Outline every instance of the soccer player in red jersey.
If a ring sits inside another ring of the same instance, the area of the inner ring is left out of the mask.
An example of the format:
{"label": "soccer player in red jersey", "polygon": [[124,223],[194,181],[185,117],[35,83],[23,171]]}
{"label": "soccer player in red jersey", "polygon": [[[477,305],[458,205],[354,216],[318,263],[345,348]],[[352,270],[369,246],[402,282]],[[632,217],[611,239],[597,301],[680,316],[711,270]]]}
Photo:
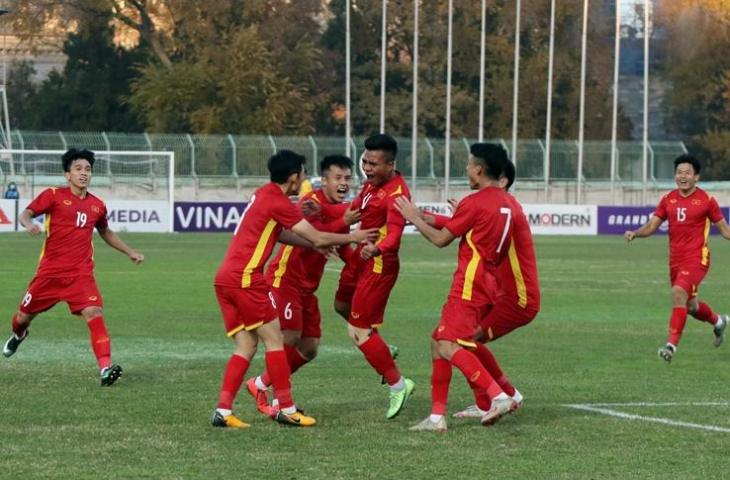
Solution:
{"label": "soccer player in red jersey", "polygon": [[385,134],[375,134],[365,140],[365,151],[361,159],[363,171],[367,179],[358,195],[353,201],[353,207],[361,212],[361,228],[375,228],[379,233],[377,241],[358,246],[345,267],[336,296],[335,308],[338,313],[347,318],[349,337],[363,354],[366,360],[385,380],[390,388],[389,408],[386,413],[386,419],[396,418],[413,392],[415,385],[411,379],[404,378],[395,362],[391,351],[379,332],[384,320],[384,314],[388,298],[399,274],[399,263],[398,252],[405,221],[393,203],[399,197],[409,198],[410,194],[404,179],[395,168],[395,161],[398,149],[396,140]]}
{"label": "soccer player in red jersey", "polygon": [[649,221],[637,230],[624,232],[627,242],[652,235],[666,219],[669,226],[670,268],[671,293],[673,305],[670,321],[669,336],[666,345],[658,351],[659,356],[669,363],[675,355],[686,321],[688,313],[696,319],[713,325],[714,345],[718,348],[723,342],[728,321],[728,316],[716,314],[711,307],[697,298],[698,287],[710,268],[710,255],[708,243],[710,225],[714,224],[724,239],[730,239],[730,230],[715,199],[697,186],[701,167],[699,161],[691,155],[683,155],[674,160],[676,189],[663,196]]}
{"label": "soccer player in red jersey", "polygon": [[479,324],[488,304],[492,303],[496,288],[494,274],[511,247],[513,207],[508,195],[498,186],[506,155],[501,147],[484,143],[471,145],[469,159],[466,169],[471,189],[479,191],[464,198],[457,206],[454,215],[442,229],[434,228],[424,221],[415,205],[404,199],[397,200],[396,205],[406,219],[412,222],[427,239],[440,248],[449,245],[456,237],[460,237],[457,269],[438,325],[432,335],[432,414],[411,429],[416,430],[446,431],[445,417],[452,366],[457,367],[471,383],[488,392],[490,406],[481,419],[482,424],[491,425],[511,410],[514,401],[503,390],[472,351],[477,345],[474,340]]}
{"label": "soccer player in red jersey", "polygon": [[122,374],[121,366],[112,364],[110,339],[104,322],[102,297],[97,287],[93,272],[94,265],[92,240],[94,228],[108,245],[126,255],[137,265],[144,260],[144,256],[127,246],[108,226],[106,218],[107,212],[104,202],[87,191],[91,179],[95,157],[92,151],[71,149],[62,156],[64,175],[68,183],[67,187],[46,189],[32,201],[20,215],[20,224],[32,235],[38,235],[41,231],[40,227],[32,221],[34,217],[44,214],[45,238],[36,275],[31,281],[18,309],[12,320],[13,335],[6,341],[3,350],[4,357],[11,357],[28,335],[31,322],[39,314],[48,310],[60,302],[66,302],[72,314],[84,317],[90,332],[91,346],[100,370],[102,386],[111,386]]}
{"label": "soccer player in red jersey", "polygon": [[[284,339],[284,348],[292,374],[316,357],[321,336],[321,316],[316,293],[323,275],[327,257],[315,249],[282,244],[276,256],[269,264],[266,271],[266,278],[277,306],[279,319]],[[322,174],[322,187],[300,197],[300,209],[308,202],[314,202],[317,207],[310,216],[305,213],[305,217],[317,230],[338,233],[348,233],[351,225],[358,222],[360,218],[359,212],[348,208],[349,204],[343,203],[351,187],[353,163],[350,158],[340,155],[329,155],[319,163]],[[256,401],[257,409],[270,417],[273,412],[268,404],[267,392],[271,384],[270,374],[264,373],[247,381],[247,388]]]}
{"label": "soccer player in red jersey", "polygon": [[[494,305],[490,306],[487,313],[480,321],[480,325],[475,339],[478,343],[474,353],[478,356],[481,362],[500,386],[514,400],[513,409],[519,408],[523,400],[521,393],[512,385],[508,378],[502,371],[494,356],[484,343],[493,341],[531,322],[537,315],[540,309],[540,289],[535,251],[529,223],[520,204],[514,196],[507,194],[513,213],[513,227],[511,235],[511,243],[505,260],[498,265],[495,274],[498,291]],[[515,167],[511,161],[506,160],[503,175],[500,179],[500,185],[507,193],[515,179]],[[472,405],[453,415],[458,418],[481,417],[486,412],[477,405]],[[476,389],[475,394],[486,397],[488,392]],[[489,404],[485,397],[483,405]]]}
{"label": "soccer player in red jersey", "polygon": [[263,268],[278,240],[296,245],[321,248],[360,242],[376,236],[375,229],[366,229],[344,234],[321,232],[312,226],[289,199],[287,195],[296,195],[304,176],[304,156],[283,149],[269,159],[270,182],[256,190],[240,220],[214,282],[216,294],[227,333],[235,342],[235,349],[226,366],[217,407],[212,418],[212,425],[220,427],[246,428],[250,426],[233,415],[232,406],[260,339],[266,347],[265,362],[279,406],[274,418],[278,422],[298,426],[310,426],[316,423],[315,419],[297,411],[291,395],[290,372],[274,299],[264,276]]}

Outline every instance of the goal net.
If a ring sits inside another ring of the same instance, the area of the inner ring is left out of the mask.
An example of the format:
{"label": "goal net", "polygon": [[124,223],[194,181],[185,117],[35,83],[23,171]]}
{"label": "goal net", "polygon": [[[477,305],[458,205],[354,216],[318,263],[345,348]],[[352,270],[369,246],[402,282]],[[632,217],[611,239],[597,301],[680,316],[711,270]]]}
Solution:
{"label": "goal net", "polygon": [[[103,199],[107,205],[109,223],[112,229],[120,231],[146,231],[173,232],[175,157],[172,151],[132,151],[96,150],[92,178],[88,190]],[[63,174],[61,158],[66,150],[43,150],[1,149],[0,154],[0,179],[4,193],[9,183],[15,183],[20,193],[20,210],[45,188],[63,186],[67,184]]]}

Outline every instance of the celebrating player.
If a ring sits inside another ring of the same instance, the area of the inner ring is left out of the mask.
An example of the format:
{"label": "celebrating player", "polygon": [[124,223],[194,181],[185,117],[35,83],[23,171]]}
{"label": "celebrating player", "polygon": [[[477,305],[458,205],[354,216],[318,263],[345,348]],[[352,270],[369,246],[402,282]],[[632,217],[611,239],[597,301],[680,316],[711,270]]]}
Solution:
{"label": "celebrating player", "polygon": [[28,337],[30,324],[37,315],[48,310],[60,302],[66,302],[72,314],[84,317],[90,332],[91,346],[100,370],[102,386],[111,386],[122,374],[122,367],[111,363],[111,346],[103,315],[103,301],[93,274],[94,265],[92,240],[94,228],[108,245],[126,255],[137,265],[144,260],[144,256],[130,248],[108,227],[106,206],[102,200],[88,192],[95,160],[94,153],[88,150],[69,149],[62,157],[62,164],[68,187],[46,189],[29,204],[19,217],[20,224],[32,235],[38,235],[41,231],[40,227],[32,221],[34,217],[44,214],[45,238],[36,275],[31,281],[18,309],[12,320],[13,335],[5,342],[2,355],[9,357],[15,353],[22,342]]}
{"label": "celebrating player", "polygon": [[394,166],[398,148],[396,141],[388,135],[376,134],[365,140],[365,152],[362,157],[362,168],[367,180],[358,196],[353,202],[353,207],[361,211],[361,228],[378,228],[379,236],[377,242],[360,245],[351,256],[342,274],[336,295],[335,308],[348,321],[348,335],[362,353],[369,364],[383,377],[390,388],[390,399],[386,419],[392,419],[398,415],[413,392],[415,385],[413,381],[402,376],[391,351],[379,332],[384,320],[384,314],[389,296],[398,276],[399,268],[398,252],[405,221],[393,203],[399,197],[409,198],[410,194],[404,179]]}
{"label": "celebrating player", "polygon": [[317,420],[297,411],[291,395],[290,372],[274,299],[262,271],[278,239],[297,245],[314,246],[318,248],[360,242],[377,236],[374,228],[343,234],[320,232],[307,221],[287,196],[297,194],[304,175],[304,157],[291,151],[283,150],[269,158],[270,182],[256,190],[240,220],[223,261],[215,277],[215,289],[227,333],[235,341],[235,349],[226,366],[217,407],[212,418],[212,425],[219,427],[245,428],[250,426],[233,415],[232,407],[260,338],[266,347],[265,362],[279,407],[274,418],[278,422],[298,426],[313,426]]}
{"label": "celebrating player", "polygon": [[708,272],[710,264],[710,255],[708,243],[710,224],[714,224],[725,239],[730,239],[730,230],[715,199],[696,186],[701,168],[699,161],[691,155],[683,155],[674,160],[676,189],[663,196],[653,214],[647,223],[635,231],[626,231],[624,235],[627,241],[652,235],[664,221],[668,220],[669,230],[671,292],[673,307],[670,319],[669,335],[666,345],[658,350],[659,357],[670,363],[676,353],[679,342],[686,323],[688,313],[696,319],[713,325],[714,345],[718,348],[723,342],[729,316],[716,314],[711,307],[697,298],[698,287]]}
{"label": "celebrating player", "polygon": [[[529,224],[520,204],[514,196],[507,194],[513,214],[513,226],[511,243],[507,253],[507,259],[499,264],[495,273],[498,291],[494,305],[489,308],[487,315],[481,319],[476,339],[478,343],[474,352],[501,388],[514,400],[513,410],[522,405],[523,397],[502,371],[494,356],[484,343],[493,341],[531,322],[540,310],[540,289],[534,245]],[[500,185],[507,193],[515,179],[515,168],[513,162],[506,160],[503,175],[500,179]],[[458,418],[481,417],[487,412],[475,404],[453,415]],[[478,390],[474,393],[482,397],[482,406],[489,405],[487,391]]]}
{"label": "celebrating player", "polygon": [[[323,275],[327,257],[313,249],[288,245],[283,245],[274,259],[267,268],[266,276],[276,303],[284,340],[284,349],[292,374],[316,357],[321,336],[321,316],[316,293]],[[360,220],[359,212],[348,208],[349,204],[342,203],[351,188],[353,161],[347,157],[340,155],[325,156],[319,165],[322,176],[322,187],[302,196],[299,203],[301,207],[308,202],[315,202],[318,208],[310,215],[304,217],[318,230],[339,233],[348,233],[351,225]],[[270,375],[266,372],[257,377],[253,377],[247,381],[247,389],[255,399],[258,411],[270,416],[274,413],[268,404],[267,391],[271,383]]]}
{"label": "celebrating player", "polygon": [[481,424],[491,425],[513,408],[514,403],[480,362],[477,356],[469,350],[477,347],[474,341],[478,326],[488,304],[492,303],[495,290],[495,271],[511,247],[510,236],[512,229],[513,208],[507,194],[499,187],[499,179],[506,161],[506,154],[500,146],[483,143],[471,145],[469,159],[466,169],[471,189],[479,191],[466,197],[459,203],[453,216],[442,229],[433,228],[422,219],[416,206],[404,199],[396,200],[396,206],[406,219],[413,223],[428,240],[438,247],[446,247],[457,237],[462,237],[459,246],[457,268],[447,300],[442,310],[440,322],[432,335],[432,414],[411,429],[418,430],[443,431],[447,429],[445,418],[452,366],[456,366],[473,385],[487,392],[491,405],[481,418]]}

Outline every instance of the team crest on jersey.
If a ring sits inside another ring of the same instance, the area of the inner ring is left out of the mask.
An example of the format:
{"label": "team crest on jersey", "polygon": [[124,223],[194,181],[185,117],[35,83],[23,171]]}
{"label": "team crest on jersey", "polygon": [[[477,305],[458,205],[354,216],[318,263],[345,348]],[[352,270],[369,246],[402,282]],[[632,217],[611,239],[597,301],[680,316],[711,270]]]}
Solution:
{"label": "team crest on jersey", "polygon": [[100,211],[99,207],[95,205],[91,207],[91,210],[96,213],[99,213]]}
{"label": "team crest on jersey", "polygon": [[382,189],[378,191],[377,196],[379,199],[383,199],[386,195],[386,192]]}
{"label": "team crest on jersey", "polygon": [[702,201],[698,199],[693,199],[691,202],[692,205],[701,205],[702,203]]}
{"label": "team crest on jersey", "polygon": [[73,202],[72,201],[67,199],[68,200],[64,200],[63,203],[68,206],[72,205]]}
{"label": "team crest on jersey", "polygon": [[675,199],[671,199],[670,198],[669,203],[673,204],[677,203],[677,200]]}

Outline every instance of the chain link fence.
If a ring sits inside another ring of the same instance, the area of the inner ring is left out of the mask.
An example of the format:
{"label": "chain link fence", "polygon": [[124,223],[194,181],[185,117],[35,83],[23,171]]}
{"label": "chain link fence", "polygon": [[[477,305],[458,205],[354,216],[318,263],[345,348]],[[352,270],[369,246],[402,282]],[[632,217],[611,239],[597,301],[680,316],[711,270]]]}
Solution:
{"label": "chain link fence", "polygon": [[[318,162],[324,155],[349,153],[356,160],[362,154],[364,138],[356,137],[348,150],[342,137],[246,135],[136,134],[112,132],[58,132],[13,130],[12,135],[13,147],[20,149],[53,150],[74,147],[91,149],[100,153],[115,151],[173,151],[175,155],[175,167],[176,177],[213,180],[268,176],[266,161],[276,150],[291,149],[307,156],[307,168],[311,175],[319,175]],[[517,151],[517,175],[520,180],[538,182],[561,181],[576,181],[578,168],[578,145],[576,141],[556,140],[552,142],[548,176],[546,172],[545,144],[542,140],[519,140]],[[442,182],[445,175],[445,139],[418,138],[416,177],[423,182]],[[687,150],[682,142],[651,142],[649,146],[648,177],[650,182],[670,181],[673,176],[672,160]],[[587,141],[584,146],[583,180],[601,182],[611,180],[611,142]],[[641,182],[643,151],[641,142],[624,142],[618,142],[614,181],[632,183]],[[465,167],[472,138],[453,138],[451,142],[450,180],[457,183],[465,181]],[[33,170],[32,160],[21,155],[0,158],[0,176],[24,175]],[[412,142],[410,138],[397,138],[399,145],[398,168],[407,178],[412,176]],[[111,176],[127,173],[117,165],[114,169],[105,155],[97,168],[101,172]],[[504,146],[511,153],[511,139],[487,139]]]}

